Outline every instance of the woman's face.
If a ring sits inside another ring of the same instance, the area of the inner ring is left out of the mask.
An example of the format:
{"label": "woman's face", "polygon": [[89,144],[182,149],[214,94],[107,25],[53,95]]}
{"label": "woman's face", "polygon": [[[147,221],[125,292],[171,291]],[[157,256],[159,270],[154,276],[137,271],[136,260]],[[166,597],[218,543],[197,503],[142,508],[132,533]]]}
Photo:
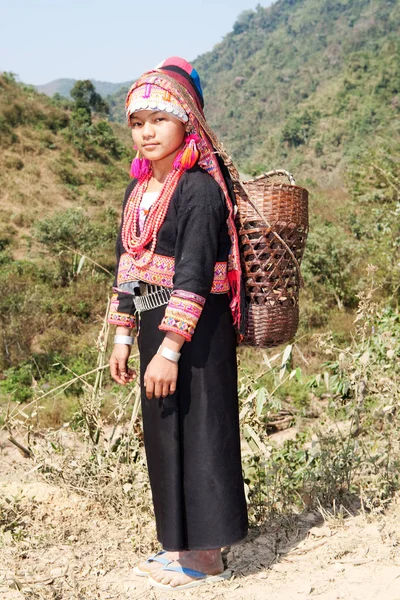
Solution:
{"label": "woman's face", "polygon": [[130,119],[132,131],[132,137],[135,145],[143,157],[153,161],[159,161],[169,157],[173,159],[182,148],[186,131],[183,123],[168,113],[160,111],[143,110],[133,114]]}

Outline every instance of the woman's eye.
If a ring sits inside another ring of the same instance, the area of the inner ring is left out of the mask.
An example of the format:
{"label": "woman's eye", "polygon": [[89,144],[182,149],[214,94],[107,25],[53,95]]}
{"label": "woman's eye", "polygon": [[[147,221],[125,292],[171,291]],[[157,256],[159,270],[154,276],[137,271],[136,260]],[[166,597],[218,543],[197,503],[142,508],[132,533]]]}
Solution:
{"label": "woman's eye", "polygon": [[163,117],[157,117],[156,120],[156,122],[165,121],[165,118]]}
{"label": "woman's eye", "polygon": [[132,128],[136,128],[142,124],[139,122],[133,122],[131,125]]}

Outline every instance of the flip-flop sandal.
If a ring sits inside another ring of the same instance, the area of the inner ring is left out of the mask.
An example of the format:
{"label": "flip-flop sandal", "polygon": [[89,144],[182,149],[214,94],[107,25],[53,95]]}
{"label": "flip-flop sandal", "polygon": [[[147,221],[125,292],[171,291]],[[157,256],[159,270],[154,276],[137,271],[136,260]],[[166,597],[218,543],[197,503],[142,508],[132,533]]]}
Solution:
{"label": "flip-flop sandal", "polygon": [[[161,564],[165,566],[169,565],[171,561],[163,555],[167,552],[163,550],[149,557],[146,561],[146,564],[151,564],[152,562],[156,562]],[[147,577],[150,575],[150,571],[144,570],[138,566],[134,566],[133,570],[135,574],[141,577]]]}
{"label": "flip-flop sandal", "polygon": [[184,574],[195,579],[194,581],[184,584],[176,586],[172,586],[169,584],[163,584],[157,581],[150,576],[149,581],[150,585],[166,591],[178,591],[185,590],[206,584],[222,582],[230,578],[232,574],[231,571],[227,570],[220,574],[216,575],[208,575],[202,572],[180,566],[168,565],[161,570],[164,571],[172,571]]}

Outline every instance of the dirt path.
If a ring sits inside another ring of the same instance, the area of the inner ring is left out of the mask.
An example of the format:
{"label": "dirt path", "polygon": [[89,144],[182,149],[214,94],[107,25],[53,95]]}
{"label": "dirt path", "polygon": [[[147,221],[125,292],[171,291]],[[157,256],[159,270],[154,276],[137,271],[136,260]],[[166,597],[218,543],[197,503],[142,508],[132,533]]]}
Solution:
{"label": "dirt path", "polygon": [[122,599],[126,600],[196,598],[238,600],[303,600],[317,598],[328,600],[400,600],[400,501],[395,502],[385,515],[372,518],[361,514],[344,520],[332,519],[324,523],[318,513],[310,513],[293,520],[270,525],[268,529],[253,531],[246,542],[225,553],[227,564],[234,577],[225,583],[178,593],[151,590],[146,580],[133,575],[131,569],[139,559],[132,549],[140,547],[137,535],[138,524],[128,519],[110,515],[106,509],[87,496],[71,493],[66,489],[43,482],[37,472],[34,462],[22,458],[15,448],[0,439],[0,600],[67,600]]}

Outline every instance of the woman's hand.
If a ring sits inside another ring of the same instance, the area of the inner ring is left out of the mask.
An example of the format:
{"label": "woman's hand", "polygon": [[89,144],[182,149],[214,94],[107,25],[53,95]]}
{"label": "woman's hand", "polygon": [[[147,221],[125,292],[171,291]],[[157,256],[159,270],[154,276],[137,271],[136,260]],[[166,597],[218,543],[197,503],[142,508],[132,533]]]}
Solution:
{"label": "woman's hand", "polygon": [[124,344],[115,344],[109,361],[110,370],[112,378],[119,384],[124,385],[133,381],[136,377],[136,372],[128,367],[128,361],[132,346]]}
{"label": "woman's hand", "polygon": [[146,391],[146,395],[147,399],[165,397],[172,394],[176,391],[176,387],[178,374],[178,363],[169,360],[158,354],[156,354],[150,362],[144,375],[144,383]]}

